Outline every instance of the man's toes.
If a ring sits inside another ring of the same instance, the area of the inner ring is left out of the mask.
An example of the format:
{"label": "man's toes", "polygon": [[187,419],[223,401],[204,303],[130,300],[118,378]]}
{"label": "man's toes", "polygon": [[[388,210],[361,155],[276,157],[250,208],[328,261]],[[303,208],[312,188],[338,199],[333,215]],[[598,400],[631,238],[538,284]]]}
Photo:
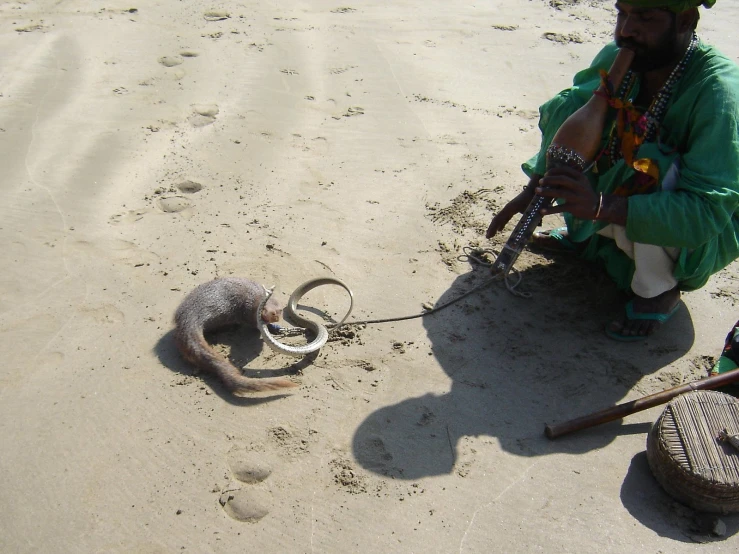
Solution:
{"label": "man's toes", "polygon": [[649,336],[653,334],[657,329],[659,323],[655,321],[637,321],[635,326],[636,332],[633,334],[640,336]]}
{"label": "man's toes", "polygon": [[645,333],[647,336],[652,334],[656,331],[660,324],[658,322],[652,321],[653,322],[648,322],[647,328]]}
{"label": "man's toes", "polygon": [[636,335],[639,336],[648,336],[651,332],[652,322],[644,321],[639,321],[638,323]]}
{"label": "man's toes", "polygon": [[643,336],[644,332],[642,322],[636,321],[629,321],[626,325],[624,334],[631,336]]}
{"label": "man's toes", "polygon": [[611,332],[626,336],[630,336],[634,337],[639,336],[647,336],[652,334],[655,330],[655,322],[640,320],[630,320],[626,319],[619,322],[615,321],[610,324],[609,328]]}

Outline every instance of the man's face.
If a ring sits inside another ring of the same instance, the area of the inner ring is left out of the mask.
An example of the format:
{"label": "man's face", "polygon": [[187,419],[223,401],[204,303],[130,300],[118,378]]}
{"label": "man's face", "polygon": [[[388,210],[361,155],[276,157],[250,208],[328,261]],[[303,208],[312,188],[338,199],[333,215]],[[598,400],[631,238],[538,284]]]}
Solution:
{"label": "man's face", "polygon": [[617,18],[614,37],[616,44],[620,47],[624,46],[634,50],[636,55],[630,68],[637,72],[643,72],[659,69],[668,65],[675,60],[678,55],[678,35],[675,14],[667,10],[658,8],[637,8],[621,2],[616,2]]}

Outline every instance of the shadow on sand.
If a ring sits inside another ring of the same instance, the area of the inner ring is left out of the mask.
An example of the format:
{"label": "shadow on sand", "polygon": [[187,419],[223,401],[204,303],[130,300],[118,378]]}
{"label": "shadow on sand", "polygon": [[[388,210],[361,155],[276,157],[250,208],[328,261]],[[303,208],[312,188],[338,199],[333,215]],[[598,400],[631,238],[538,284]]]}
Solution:
{"label": "shadow on sand", "polygon": [[[260,404],[291,395],[273,391],[242,397],[234,395],[214,376],[201,371],[184,361],[178,352],[174,339],[174,330],[170,330],[155,344],[154,351],[161,363],[175,373],[185,376],[198,376],[221,398],[228,403],[239,406],[251,406]],[[234,327],[206,334],[206,340],[211,344],[221,344],[230,347],[229,361],[239,369],[251,363],[258,357],[265,346],[257,330],[240,327]],[[316,352],[283,369],[243,369],[242,374],[247,377],[256,378],[291,376],[298,375],[316,359]]]}
{"label": "shadow on sand", "polygon": [[[452,381],[450,391],[442,395],[428,394],[378,409],[362,422],[353,438],[354,457],[365,469],[389,477],[411,480],[453,472],[459,440],[467,436],[494,436],[503,450],[525,457],[534,457],[557,453],[580,454],[605,447],[620,435],[638,434],[646,436],[652,424],[615,421],[551,441],[544,437],[544,425],[577,417],[618,404],[642,377],[668,367],[687,353],[695,340],[691,317],[685,305],[656,335],[640,343],[620,343],[605,337],[604,327],[622,307],[627,297],[615,290],[603,273],[578,263],[534,268],[524,273],[521,288],[533,293],[530,299],[515,297],[497,283],[423,320],[436,359]],[[726,528],[723,538],[712,535],[717,516],[694,511],[669,497],[652,476],[644,451],[633,458],[621,490],[621,502],[634,518],[661,536],[683,542],[708,542],[734,536],[739,530],[739,515],[721,516]],[[490,277],[486,271],[477,270],[458,277],[436,304],[443,304]]]}
{"label": "shadow on sand", "polygon": [[[494,436],[505,451],[529,457],[561,452],[577,454],[604,447],[620,434],[633,432],[619,421],[552,441],[543,438],[544,425],[577,417],[617,404],[641,378],[667,366],[684,355],[694,342],[694,331],[688,310],[684,307],[658,333],[641,343],[621,343],[605,337],[604,325],[622,309],[626,299],[600,270],[576,259],[532,268],[524,272],[520,288],[531,292],[531,298],[515,297],[498,282],[423,320],[434,356],[452,381],[450,392],[440,395],[429,394],[381,408],[369,416],[357,430],[353,439],[354,456],[363,467],[376,473],[409,480],[450,473],[454,466],[458,441],[465,436]],[[490,277],[486,270],[478,269],[458,277],[437,302],[439,306]]]}

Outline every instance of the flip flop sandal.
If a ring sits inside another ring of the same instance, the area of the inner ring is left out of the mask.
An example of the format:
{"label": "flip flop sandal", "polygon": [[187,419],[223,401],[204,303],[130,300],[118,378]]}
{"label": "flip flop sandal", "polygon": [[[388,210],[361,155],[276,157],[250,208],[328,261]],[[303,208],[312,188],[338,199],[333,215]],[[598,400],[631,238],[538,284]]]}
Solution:
{"label": "flip flop sandal", "polygon": [[[681,302],[678,302],[668,313],[645,313],[635,312],[633,306],[633,300],[631,300],[625,305],[626,316],[629,321],[641,320],[656,321],[661,325],[668,321],[679,309]],[[605,332],[608,337],[615,340],[625,342],[633,342],[642,341],[653,334],[645,335],[625,335],[606,328]]]}
{"label": "flip flop sandal", "polygon": [[[530,242],[530,246],[532,246],[536,249],[553,253],[575,253],[578,251],[578,247],[564,234],[567,230],[566,226],[557,228],[546,231],[535,231]],[[548,246],[540,244],[535,239],[554,239],[557,246]]]}

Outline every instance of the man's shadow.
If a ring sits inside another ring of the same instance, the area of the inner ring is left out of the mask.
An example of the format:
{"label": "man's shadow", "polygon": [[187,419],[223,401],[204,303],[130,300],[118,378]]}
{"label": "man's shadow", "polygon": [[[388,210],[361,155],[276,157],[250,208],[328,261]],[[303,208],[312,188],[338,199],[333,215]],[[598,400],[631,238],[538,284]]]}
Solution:
{"label": "man's shadow", "polygon": [[[494,436],[504,450],[524,457],[541,456],[557,452],[582,453],[606,446],[622,433],[646,433],[649,425],[626,425],[618,421],[550,442],[543,436],[545,424],[571,419],[617,404],[641,378],[665,367],[685,354],[693,343],[694,331],[688,310],[684,307],[656,334],[642,343],[620,343],[606,337],[603,326],[622,310],[627,297],[616,291],[606,274],[588,264],[574,260],[565,264],[554,263],[524,271],[520,288],[532,293],[529,299],[511,294],[498,282],[423,320],[435,358],[452,381],[450,391],[442,395],[428,394],[378,409],[362,422],[353,438],[354,457],[366,470],[406,480],[453,472],[459,440],[466,436]],[[488,271],[479,269],[458,277],[437,302],[437,307],[491,277]]]}
{"label": "man's shadow", "polygon": [[[291,394],[271,391],[269,396],[262,395],[243,397],[232,394],[220,381],[216,376],[196,368],[184,360],[177,349],[174,338],[174,328],[160,338],[153,350],[161,363],[175,373],[190,377],[196,376],[201,379],[223,400],[234,405],[245,406],[257,405],[287,396]],[[227,357],[235,367],[242,368],[252,363],[266,347],[258,331],[244,326],[234,326],[205,334],[206,341],[212,345],[225,345],[229,350]],[[259,369],[249,368],[241,369],[241,373],[246,377],[257,378],[292,376],[298,375],[315,360],[317,353],[313,353],[286,368],[278,369]]]}

